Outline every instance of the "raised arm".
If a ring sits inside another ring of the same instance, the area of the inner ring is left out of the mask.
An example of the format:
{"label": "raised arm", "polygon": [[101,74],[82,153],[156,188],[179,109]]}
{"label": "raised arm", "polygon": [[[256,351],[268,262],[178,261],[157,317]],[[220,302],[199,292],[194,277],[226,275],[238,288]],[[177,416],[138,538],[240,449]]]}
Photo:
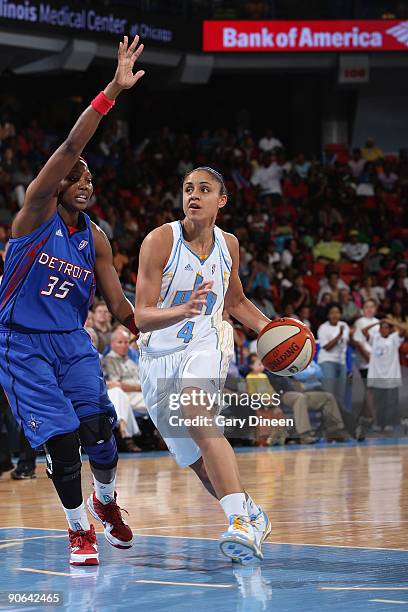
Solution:
{"label": "raised arm", "polygon": [[138,331],[134,322],[134,308],[124,294],[119,280],[117,272],[113,265],[113,258],[110,244],[104,232],[97,226],[93,222],[92,227],[96,255],[95,262],[95,270],[97,283],[109,310],[116,319],[130,330],[133,334],[137,335]]}
{"label": "raised arm", "polygon": [[205,303],[207,294],[212,286],[212,282],[204,282],[192,294],[189,300],[184,304],[168,308],[158,308],[157,305],[159,301],[161,288],[163,271],[171,253],[172,243],[172,231],[169,225],[163,225],[150,233],[143,241],[139,256],[139,268],[137,277],[135,311],[135,323],[142,333],[163,329],[186,319],[200,314]]}
{"label": "raised arm", "polygon": [[105,97],[103,101],[105,108],[94,101],[80,116],[66,139],[54,153],[28,187],[23,207],[14,220],[12,230],[13,237],[19,237],[33,231],[52,216],[55,212],[60,183],[67,175],[77,161],[86,145],[94,134],[102,118],[121,91],[131,88],[144,75],[142,70],[133,75],[133,67],[143,50],[143,45],[138,45],[139,38],[137,35],[130,46],[128,46],[128,39],[125,35],[123,42],[119,43],[117,68],[113,80],[108,84],[103,93]]}
{"label": "raised arm", "polygon": [[239,263],[239,244],[237,238],[231,234],[224,233],[227,244],[232,260],[232,267],[230,276],[229,285],[225,298],[225,308],[227,312],[244,325],[258,333],[270,322],[270,319],[263,314],[245,295],[242,286],[238,273]]}

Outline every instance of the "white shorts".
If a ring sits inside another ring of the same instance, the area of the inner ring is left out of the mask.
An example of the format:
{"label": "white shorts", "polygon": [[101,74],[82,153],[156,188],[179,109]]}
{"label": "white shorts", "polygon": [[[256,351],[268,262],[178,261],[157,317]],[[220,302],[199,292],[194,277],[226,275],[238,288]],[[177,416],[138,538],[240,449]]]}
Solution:
{"label": "white shorts", "polygon": [[233,353],[233,335],[232,328],[228,323],[222,322],[226,325],[222,350],[214,348],[213,344],[204,340],[182,350],[165,355],[148,354],[142,351],[139,361],[139,374],[144,400],[150,416],[155,425],[160,432],[166,444],[179,466],[186,467],[196,462],[201,456],[200,448],[191,437],[187,428],[182,426],[177,427],[177,438],[170,435],[168,425],[170,417],[173,413],[170,408],[171,394],[179,395],[183,389],[190,386],[202,389],[207,393],[214,393],[222,389]]}

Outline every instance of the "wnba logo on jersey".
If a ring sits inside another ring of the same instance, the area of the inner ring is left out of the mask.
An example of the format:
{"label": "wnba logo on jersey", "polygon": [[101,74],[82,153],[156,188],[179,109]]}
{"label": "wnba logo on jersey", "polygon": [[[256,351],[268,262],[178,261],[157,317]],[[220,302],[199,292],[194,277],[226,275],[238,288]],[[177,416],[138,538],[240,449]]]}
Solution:
{"label": "wnba logo on jersey", "polygon": [[83,249],[88,245],[88,241],[84,240],[82,240],[78,246],[78,250],[82,250]]}

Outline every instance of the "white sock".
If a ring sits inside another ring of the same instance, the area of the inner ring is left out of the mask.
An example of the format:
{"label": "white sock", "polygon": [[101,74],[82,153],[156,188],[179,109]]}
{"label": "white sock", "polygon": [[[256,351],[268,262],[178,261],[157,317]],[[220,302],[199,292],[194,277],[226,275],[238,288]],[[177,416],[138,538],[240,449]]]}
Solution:
{"label": "white sock", "polygon": [[238,515],[248,517],[248,513],[245,493],[235,493],[224,496],[221,500],[220,498],[220,503],[228,519],[232,515]]}
{"label": "white sock", "polygon": [[72,509],[68,509],[64,508],[64,510],[70,529],[74,531],[87,531],[91,528],[87,516],[84,501],[82,503],[79,507]]}
{"label": "white sock", "polygon": [[247,498],[246,500],[249,517],[250,516],[259,514],[261,510],[248,494],[247,492],[246,494]]}
{"label": "white sock", "polygon": [[97,498],[101,503],[105,505],[109,503],[114,500],[114,496],[116,481],[116,475],[112,482],[108,484],[102,483],[96,480],[94,475],[93,479],[95,494]]}

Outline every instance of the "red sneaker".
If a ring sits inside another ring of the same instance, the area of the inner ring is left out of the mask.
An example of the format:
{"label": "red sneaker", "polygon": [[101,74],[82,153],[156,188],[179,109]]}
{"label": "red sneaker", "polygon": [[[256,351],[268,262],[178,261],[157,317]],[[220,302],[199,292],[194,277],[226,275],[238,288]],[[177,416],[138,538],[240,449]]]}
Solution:
{"label": "red sneaker", "polygon": [[123,520],[121,513],[121,508],[117,505],[116,500],[117,495],[115,491],[115,498],[107,504],[100,503],[94,492],[87,500],[87,506],[89,511],[95,519],[99,520],[103,524],[105,537],[111,545],[121,549],[126,549],[132,547],[133,543],[133,535],[131,529]]}
{"label": "red sneaker", "polygon": [[95,532],[93,525],[90,525],[90,529],[87,531],[74,531],[70,529],[68,530],[70,547],[70,565],[99,565],[99,559],[97,543]]}

